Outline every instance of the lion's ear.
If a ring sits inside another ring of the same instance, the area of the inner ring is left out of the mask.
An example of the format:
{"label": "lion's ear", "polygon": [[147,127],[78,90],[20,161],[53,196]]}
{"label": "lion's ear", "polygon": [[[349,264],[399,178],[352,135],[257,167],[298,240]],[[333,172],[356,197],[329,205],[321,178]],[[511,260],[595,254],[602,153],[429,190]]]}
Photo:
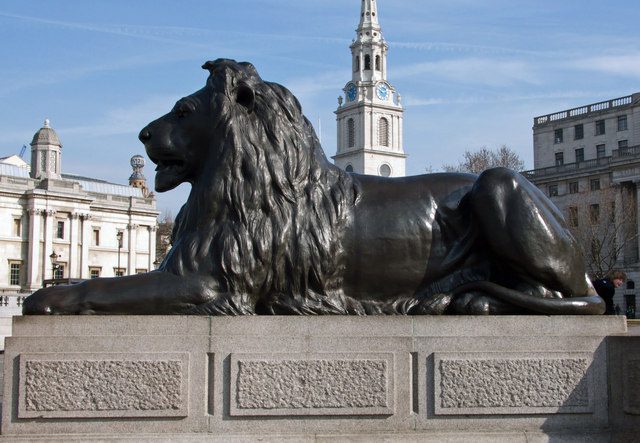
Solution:
{"label": "lion's ear", "polygon": [[255,101],[255,94],[252,88],[242,82],[238,87],[236,93],[236,102],[245,107],[249,113],[253,112]]}

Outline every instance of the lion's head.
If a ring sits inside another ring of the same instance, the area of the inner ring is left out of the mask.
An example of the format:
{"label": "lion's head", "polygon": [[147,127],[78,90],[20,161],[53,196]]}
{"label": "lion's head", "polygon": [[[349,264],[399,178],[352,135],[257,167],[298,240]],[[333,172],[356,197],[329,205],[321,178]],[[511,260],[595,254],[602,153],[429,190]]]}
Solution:
{"label": "lion's head", "polygon": [[183,182],[192,183],[192,190],[176,221],[173,237],[174,246],[160,268],[178,274],[190,273],[211,274],[228,290],[254,297],[269,293],[301,294],[327,291],[340,256],[336,233],[347,222],[349,211],[357,196],[351,177],[328,162],[311,125],[302,113],[298,100],[284,86],[263,81],[251,64],[219,59],[202,65],[210,74],[205,87],[193,94],[179,100],[169,113],[149,124],[139,133],[150,159],[157,164],[155,186],[158,192],[168,191]]}

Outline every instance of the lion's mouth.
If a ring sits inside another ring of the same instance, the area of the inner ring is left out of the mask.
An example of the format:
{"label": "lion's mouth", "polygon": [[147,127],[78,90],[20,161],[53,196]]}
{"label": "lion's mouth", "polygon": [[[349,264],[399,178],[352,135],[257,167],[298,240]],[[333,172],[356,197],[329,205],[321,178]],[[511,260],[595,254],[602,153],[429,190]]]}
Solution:
{"label": "lion's mouth", "polygon": [[172,171],[176,172],[184,169],[185,163],[183,160],[175,159],[164,159],[158,160],[154,162],[158,165],[155,170],[157,172],[163,172]]}

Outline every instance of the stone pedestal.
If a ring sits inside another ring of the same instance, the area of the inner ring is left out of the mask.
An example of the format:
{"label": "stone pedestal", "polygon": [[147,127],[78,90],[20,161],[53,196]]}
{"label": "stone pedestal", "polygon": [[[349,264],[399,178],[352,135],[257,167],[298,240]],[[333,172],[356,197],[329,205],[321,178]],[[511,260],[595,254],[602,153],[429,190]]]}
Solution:
{"label": "stone pedestal", "polygon": [[[472,437],[503,436],[506,442],[531,435],[609,435],[611,427],[608,376],[614,370],[607,366],[608,352],[622,358],[605,337],[626,332],[625,317],[519,316],[475,317],[302,317],[58,316],[50,317],[14,317],[13,336],[6,339],[2,436],[26,436],[155,435],[167,433],[198,438],[212,437],[320,439],[393,437],[398,439]],[[625,397],[630,411],[638,409],[634,395]]]}

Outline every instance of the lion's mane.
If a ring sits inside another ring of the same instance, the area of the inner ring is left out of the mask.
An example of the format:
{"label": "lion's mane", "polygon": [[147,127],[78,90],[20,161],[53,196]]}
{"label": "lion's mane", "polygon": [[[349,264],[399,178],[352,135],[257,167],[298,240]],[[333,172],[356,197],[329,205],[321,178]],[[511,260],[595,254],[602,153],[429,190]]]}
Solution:
{"label": "lion's mane", "polygon": [[[284,86],[263,81],[251,64],[220,59],[203,65],[211,72],[205,88],[211,88],[215,120],[211,122],[217,135],[207,148],[213,154],[202,160],[206,165],[202,176],[197,178],[187,201],[177,216],[172,238],[173,247],[159,269],[181,275],[190,274],[211,275],[218,285],[217,292],[232,294],[226,303],[213,303],[197,308],[205,314],[285,313],[347,313],[345,298],[340,289],[342,284],[343,252],[339,238],[350,218],[351,210],[358,197],[358,191],[350,176],[327,161],[310,122],[303,115],[298,100]],[[239,87],[250,88],[255,95],[252,109],[247,110],[233,100]],[[214,151],[221,153],[212,159]]]}

